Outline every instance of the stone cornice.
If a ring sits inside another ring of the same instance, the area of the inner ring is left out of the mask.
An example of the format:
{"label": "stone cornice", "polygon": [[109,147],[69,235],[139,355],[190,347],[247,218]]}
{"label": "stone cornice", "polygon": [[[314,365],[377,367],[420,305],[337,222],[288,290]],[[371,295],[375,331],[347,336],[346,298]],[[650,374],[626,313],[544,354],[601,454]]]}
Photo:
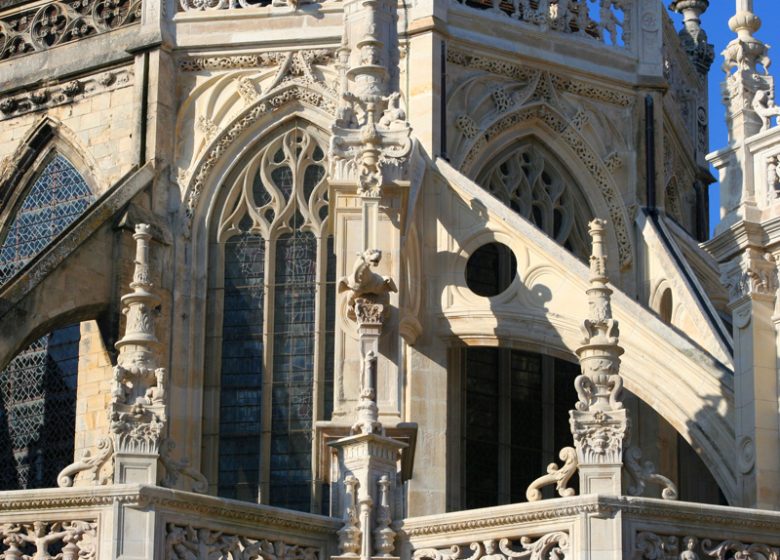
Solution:
{"label": "stone cornice", "polygon": [[685,502],[669,501],[659,499],[588,495],[579,497],[551,499],[540,502],[529,502],[483,509],[455,512],[442,515],[405,519],[401,527],[406,537],[412,540],[422,540],[428,537],[463,535],[466,539],[473,532],[483,530],[504,531],[516,529],[518,525],[533,524],[555,521],[564,521],[582,515],[612,516],[620,510],[625,521],[658,521],[666,525],[677,524],[715,532],[724,530],[763,531],[780,532],[780,512]]}
{"label": "stone cornice", "polygon": [[0,492],[0,521],[7,513],[13,513],[15,518],[27,510],[33,516],[40,517],[45,510],[80,509],[98,509],[121,504],[177,513],[195,514],[202,518],[234,521],[283,530],[303,530],[310,534],[331,535],[342,525],[339,519],[304,513],[263,505],[249,503],[158,487],[131,485],[114,485],[102,487],[83,487]]}

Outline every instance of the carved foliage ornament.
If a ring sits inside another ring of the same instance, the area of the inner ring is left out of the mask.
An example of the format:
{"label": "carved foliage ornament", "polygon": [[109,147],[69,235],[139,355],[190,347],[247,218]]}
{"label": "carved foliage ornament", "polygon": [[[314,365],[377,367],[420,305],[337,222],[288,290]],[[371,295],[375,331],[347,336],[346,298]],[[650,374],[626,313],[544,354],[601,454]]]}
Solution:
{"label": "carved foliage ornament", "polygon": [[85,0],[78,2],[50,2],[33,9],[19,12],[0,20],[0,60],[28,53],[46,50],[51,47],[115,29],[139,21],[141,12],[141,0]]}
{"label": "carved foliage ornament", "polygon": [[226,533],[202,527],[184,526],[168,522],[165,533],[165,560],[312,560],[319,560],[320,552],[318,548],[290,544],[280,540],[273,541]]}
{"label": "carved foliage ornament", "polygon": [[525,560],[563,560],[569,558],[569,536],[567,532],[558,531],[546,534],[534,540],[528,536],[520,537],[519,542],[520,549],[516,549],[512,539],[506,538],[499,540],[488,540],[471,543],[468,547],[471,553],[467,553],[462,546],[454,545],[448,549],[441,549],[430,548],[416,550],[413,555],[413,560],[508,560],[512,559]]}

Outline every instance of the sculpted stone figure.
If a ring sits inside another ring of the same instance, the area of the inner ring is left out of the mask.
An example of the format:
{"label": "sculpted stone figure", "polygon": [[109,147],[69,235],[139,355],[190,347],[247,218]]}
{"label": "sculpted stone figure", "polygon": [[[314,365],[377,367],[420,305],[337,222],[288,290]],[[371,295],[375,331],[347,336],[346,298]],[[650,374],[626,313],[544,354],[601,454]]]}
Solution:
{"label": "sculpted stone figure", "polygon": [[351,274],[341,279],[339,283],[339,293],[348,290],[353,292],[353,298],[368,295],[383,295],[389,292],[397,292],[397,288],[391,277],[384,277],[370,269],[377,266],[381,260],[382,254],[380,250],[374,249],[368,249],[362,253],[359,253]]}

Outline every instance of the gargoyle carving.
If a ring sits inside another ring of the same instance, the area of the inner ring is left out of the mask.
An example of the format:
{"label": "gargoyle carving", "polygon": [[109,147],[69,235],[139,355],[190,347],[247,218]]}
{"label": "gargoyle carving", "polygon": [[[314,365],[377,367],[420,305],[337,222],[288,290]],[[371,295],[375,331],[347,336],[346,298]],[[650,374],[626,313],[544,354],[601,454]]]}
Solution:
{"label": "gargoyle carving", "polygon": [[384,277],[370,269],[379,265],[382,255],[382,251],[375,249],[369,249],[361,253],[359,253],[351,274],[341,279],[338,288],[339,293],[349,290],[352,294],[351,299],[353,300],[358,297],[370,295],[382,296],[390,292],[397,292],[397,288],[391,277]]}

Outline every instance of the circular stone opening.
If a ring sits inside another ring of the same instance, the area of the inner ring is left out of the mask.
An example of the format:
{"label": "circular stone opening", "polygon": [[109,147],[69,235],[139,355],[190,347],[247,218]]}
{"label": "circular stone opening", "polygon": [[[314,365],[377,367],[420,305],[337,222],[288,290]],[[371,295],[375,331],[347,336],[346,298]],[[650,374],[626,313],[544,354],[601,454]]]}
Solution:
{"label": "circular stone opening", "polygon": [[510,248],[500,242],[492,242],[479,247],[469,258],[466,265],[466,285],[477,295],[487,297],[498,295],[507,289],[516,276],[517,272],[517,263],[515,255]]}

